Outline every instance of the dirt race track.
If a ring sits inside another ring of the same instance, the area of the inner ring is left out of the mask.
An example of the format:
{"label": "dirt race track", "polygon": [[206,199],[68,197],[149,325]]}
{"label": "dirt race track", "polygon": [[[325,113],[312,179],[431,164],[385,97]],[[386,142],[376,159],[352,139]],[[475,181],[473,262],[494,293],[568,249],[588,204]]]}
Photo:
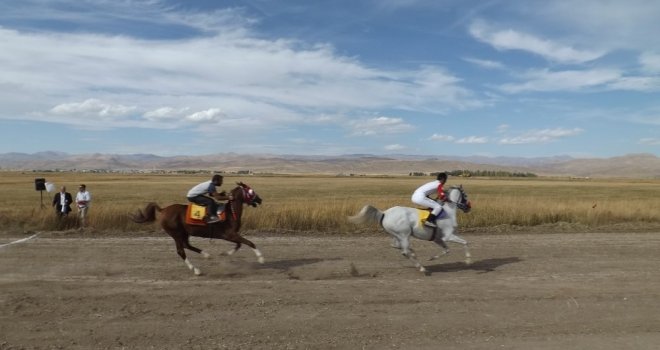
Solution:
{"label": "dirt race track", "polygon": [[[41,236],[29,241],[0,248],[0,349],[414,349],[657,349],[660,345],[660,233],[595,234],[561,234],[465,235],[471,244],[474,265],[465,266],[460,246],[450,246],[452,253],[436,261],[426,261],[437,250],[431,242],[413,241],[413,246],[432,274],[425,277],[393,249],[387,236],[341,238],[332,236],[249,236],[263,252],[267,262],[260,266],[251,250],[245,246],[233,257],[219,255],[231,247],[230,243],[193,238],[192,243],[213,255],[209,260],[190,253],[191,261],[203,271],[203,276],[194,276],[176,254],[170,238],[94,238]],[[21,237],[0,236],[0,245]]]}

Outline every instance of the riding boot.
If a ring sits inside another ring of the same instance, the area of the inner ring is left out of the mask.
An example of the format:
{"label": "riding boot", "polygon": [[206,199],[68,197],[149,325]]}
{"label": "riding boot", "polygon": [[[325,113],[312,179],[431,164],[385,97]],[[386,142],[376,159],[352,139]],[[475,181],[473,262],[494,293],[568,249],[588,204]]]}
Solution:
{"label": "riding boot", "polygon": [[428,227],[431,227],[434,228],[438,226],[435,223],[436,217],[437,216],[431,213],[427,218],[425,221],[424,225]]}
{"label": "riding boot", "polygon": [[219,222],[220,220],[220,218],[218,216],[214,215],[210,215],[205,222],[209,224]]}

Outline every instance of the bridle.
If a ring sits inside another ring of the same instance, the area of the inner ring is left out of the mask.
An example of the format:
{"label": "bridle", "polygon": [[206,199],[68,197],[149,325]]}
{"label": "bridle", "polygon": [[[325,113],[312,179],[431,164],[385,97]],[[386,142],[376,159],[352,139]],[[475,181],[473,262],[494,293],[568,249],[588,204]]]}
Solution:
{"label": "bridle", "polygon": [[446,201],[456,205],[456,207],[465,212],[469,211],[471,208],[471,204],[469,200],[467,200],[467,195],[464,191],[462,187],[463,186],[454,186],[450,188],[452,189],[456,189],[460,191],[460,200],[455,202],[450,199]]}
{"label": "bridle", "polygon": [[[243,203],[254,206],[257,206],[254,202],[256,196],[256,192],[248,186],[242,183],[238,183],[242,191]],[[228,204],[231,206],[232,212],[232,217],[236,222],[238,219],[234,205],[235,200],[228,200]]]}
{"label": "bridle", "polygon": [[251,205],[254,200],[256,196],[256,195],[255,191],[248,186],[246,185],[240,185],[243,192],[243,195],[244,203]]}

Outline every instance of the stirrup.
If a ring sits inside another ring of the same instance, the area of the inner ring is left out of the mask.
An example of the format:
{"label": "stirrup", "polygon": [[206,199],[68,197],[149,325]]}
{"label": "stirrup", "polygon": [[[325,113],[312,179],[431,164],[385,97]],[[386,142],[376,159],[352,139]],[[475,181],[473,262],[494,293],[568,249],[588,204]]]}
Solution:
{"label": "stirrup", "polygon": [[424,224],[424,225],[428,227],[437,228],[437,226],[434,222],[427,220],[426,220]]}
{"label": "stirrup", "polygon": [[221,221],[219,217],[217,216],[210,216],[206,221],[207,225],[208,224],[219,222]]}

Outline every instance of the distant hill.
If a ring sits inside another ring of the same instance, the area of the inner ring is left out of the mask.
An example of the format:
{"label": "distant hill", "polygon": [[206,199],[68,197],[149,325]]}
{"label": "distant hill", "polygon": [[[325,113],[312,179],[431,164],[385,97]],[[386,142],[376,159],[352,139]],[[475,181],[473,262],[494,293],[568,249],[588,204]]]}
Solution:
{"label": "distant hill", "polygon": [[517,172],[550,176],[603,177],[660,178],[660,158],[650,154],[634,154],[610,158],[577,159],[568,156],[531,158],[515,157],[483,157],[477,156],[467,157],[400,155],[379,156],[364,154],[359,154],[336,156],[316,156],[253,154],[245,155],[229,153],[194,156],[176,156],[166,157],[149,154],[70,154],[59,152],[40,152],[32,154],[18,153],[10,153],[0,154],[0,170],[97,170],[120,171],[143,170],[206,170],[232,172],[243,171],[251,171],[255,173],[272,173],[295,174],[311,173],[324,174],[408,174],[412,172],[429,172],[459,170],[483,170]]}

